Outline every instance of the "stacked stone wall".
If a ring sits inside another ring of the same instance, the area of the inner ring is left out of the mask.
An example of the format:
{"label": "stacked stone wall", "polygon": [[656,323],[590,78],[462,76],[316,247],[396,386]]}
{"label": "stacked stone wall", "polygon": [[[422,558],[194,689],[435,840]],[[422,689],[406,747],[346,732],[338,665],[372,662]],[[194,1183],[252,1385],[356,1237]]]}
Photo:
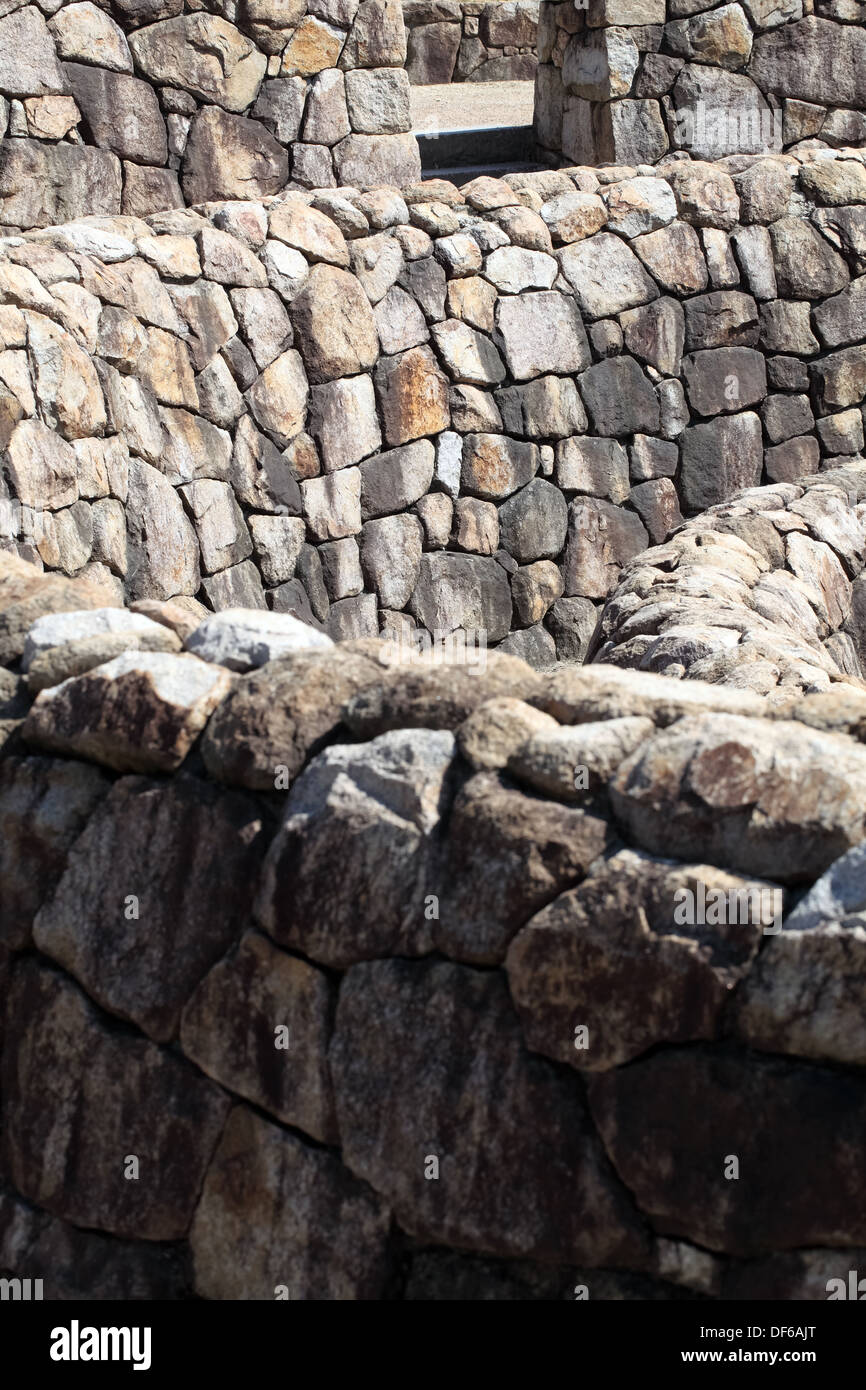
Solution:
{"label": "stacked stone wall", "polygon": [[170,602],[129,613],[87,582],[43,574],[10,555],[0,556],[0,955],[2,1056],[0,1182],[0,1271],[43,1281],[45,1299],[380,1300],[825,1299],[866,1257],[865,953],[866,693],[854,686],[773,703],[752,692],[597,665],[540,675],[512,656],[491,652],[482,668],[402,660],[378,640],[333,645],[290,617],[245,611],[198,619]]}
{"label": "stacked stone wall", "polygon": [[[404,0],[403,11],[408,41],[407,70],[411,84],[426,85],[470,81],[524,81],[533,79],[537,68],[536,37],[539,8],[538,0]],[[506,112],[502,124],[507,124]]]}
{"label": "stacked stone wall", "polygon": [[661,169],[587,168],[477,180],[461,189],[440,181],[365,193],[351,188],[178,209],[146,219],[87,219],[0,242],[0,389],[4,543],[54,571],[90,574],[128,601],[177,598],[212,610],[241,605],[293,612],[338,638],[401,634],[409,641],[468,629],[540,665],[584,658],[599,612],[627,563],[739,489],[812,477],[861,455],[866,377],[866,173],[861,152],[819,152],[709,164],[682,158]]}
{"label": "stacked stone wall", "polygon": [[417,144],[411,133],[405,33],[400,0],[213,0],[208,6],[179,0],[62,1],[20,5],[11,0],[0,19],[0,227],[32,229],[88,215],[145,215],[210,199],[261,198],[289,186],[318,187],[412,183],[421,175]]}
{"label": "stacked stone wall", "polygon": [[581,9],[570,0],[543,0],[539,17],[535,129],[540,145],[571,163],[656,163],[670,150],[685,150],[698,160],[792,148],[808,141],[834,147],[866,141],[866,39],[862,4],[835,0],[753,0],[716,5],[715,0],[590,0]]}

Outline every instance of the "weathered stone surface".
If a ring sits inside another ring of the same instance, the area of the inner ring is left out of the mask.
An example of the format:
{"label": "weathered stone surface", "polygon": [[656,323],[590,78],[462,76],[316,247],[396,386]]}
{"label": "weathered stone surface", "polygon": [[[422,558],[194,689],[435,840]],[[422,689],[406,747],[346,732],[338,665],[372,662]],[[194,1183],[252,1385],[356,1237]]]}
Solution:
{"label": "weathered stone surface", "polygon": [[349,537],[329,542],[319,548],[319,552],[324,580],[331,603],[362,594],[364,587],[364,577],[361,570],[358,545],[354,538]]}
{"label": "weathered stone surface", "polygon": [[494,559],[439,553],[423,555],[418,582],[410,603],[411,612],[431,631],[448,633],[458,628],[484,631],[488,641],[497,641],[506,635],[510,627],[510,594],[506,575]]}
{"label": "weathered stone surface", "polygon": [[481,433],[467,435],[463,445],[461,482],[464,489],[485,499],[500,500],[510,495],[530,481],[538,469],[538,451],[535,445],[513,440],[507,436]]}
{"label": "weathered stone surface", "polygon": [[374,377],[387,443],[392,446],[407,443],[424,435],[435,434],[449,427],[448,383],[429,347],[415,347],[397,356],[382,359],[376,368]]}
{"label": "weathered stone surface", "polygon": [[549,291],[499,298],[496,308],[496,337],[502,348],[510,372],[518,380],[526,380],[550,372],[568,374],[582,370],[590,361],[589,348],[581,318],[572,300],[556,291]]}
{"label": "weathered stone surface", "polygon": [[817,390],[819,410],[830,412],[858,405],[863,399],[866,392],[866,349],[860,345],[832,353],[815,363],[811,369]]}
{"label": "weathered stone surface", "polygon": [[378,421],[372,379],[365,374],[313,387],[311,394],[311,405],[309,427],[319,446],[325,471],[330,472],[358,462],[381,447],[382,437]]}
{"label": "weathered stone surface", "polygon": [[421,179],[421,163],[417,140],[413,134],[370,135],[352,133],[334,147],[334,158],[339,184],[363,189],[373,189],[384,186],[402,188]]}
{"label": "weathered stone surface", "polygon": [[448,318],[444,323],[435,322],[432,329],[433,337],[447,371],[456,381],[480,386],[498,384],[508,375],[499,353],[487,337],[459,320]]}
{"label": "weathered stone surface", "polygon": [[469,497],[459,498],[454,507],[454,527],[456,534],[456,544],[459,549],[479,554],[494,555],[499,547],[499,526],[497,510],[493,503]]}
{"label": "weathered stone surface", "polygon": [[189,1281],[176,1247],[134,1240],[119,1242],[117,1238],[82,1230],[36,1209],[6,1191],[0,1199],[0,1253],[4,1267],[13,1276],[43,1280],[53,1299],[82,1301],[113,1300],[183,1299]]}
{"label": "weathered stone surface", "polygon": [[238,499],[249,507],[264,512],[282,512],[297,516],[302,510],[300,490],[288,461],[267,438],[256,430],[249,416],[243,416],[237,426],[230,470],[230,478]]}
{"label": "weathered stone surface", "polygon": [[34,938],[40,950],[69,971],[101,1006],[139,1026],[156,1041],[166,1041],[176,1033],[182,1007],[202,977],[240,933],[246,915],[246,882],[256,874],[263,850],[261,826],[255,806],[237,794],[227,796],[189,778],[166,787],[139,777],[120,780],[97,808],[70,853],[56,889],[34,920]]}
{"label": "weathered stone surface", "polygon": [[[866,772],[858,749],[846,747],[844,763],[835,735],[809,731],[782,720],[767,726],[729,715],[716,715],[701,722],[685,719],[674,729],[663,732],[625,763],[610,786],[615,809],[635,843],[652,853],[665,852],[646,819],[650,799],[655,826],[665,825],[665,836],[676,835],[681,855],[788,883],[816,876],[865,835],[855,789]],[[655,780],[655,771],[664,764],[665,790]],[[714,808],[712,817],[703,817],[697,809],[702,805]]]}
{"label": "weathered stone surface", "polygon": [[578,36],[570,42],[563,57],[562,80],[566,92],[587,101],[600,102],[627,95],[631,88],[640,57],[637,46],[628,34],[620,28]]}
{"label": "weathered stone surface", "polygon": [[281,143],[290,144],[298,139],[308,85],[301,76],[272,78],[263,82],[251,114],[265,123]]}
{"label": "weathered stone surface", "polygon": [[340,470],[335,474],[308,479],[301,483],[304,516],[315,538],[319,540],[331,540],[357,534],[361,528],[361,503],[362,477],[360,469],[353,467]]}
{"label": "weathered stone surface", "polygon": [[670,478],[664,477],[642,483],[632,489],[629,495],[629,499],[646,527],[652,544],[658,544],[665,540],[669,534],[681,525],[683,521],[677,492]]}
{"label": "weathered stone surface", "polygon": [[[324,1144],[338,1140],[327,1054],[335,997],[334,987],[326,975],[304,961],[280,951],[258,932],[246,931],[235,949],[211,969],[187,1004],[182,1017],[180,1039],[183,1051],[208,1075],[289,1125],[296,1126]],[[263,1048],[269,1044],[274,1050],[274,1061],[263,1067]],[[277,1028],[288,1029],[287,1047],[278,1047]]]}
{"label": "weathered stone surface", "polygon": [[[441,647],[371,684],[348,701],[344,711],[345,722],[355,737],[370,739],[390,730],[412,728],[453,729],[486,701],[508,695],[527,701],[538,692],[538,677],[523,661],[504,653],[487,651],[482,642],[474,647],[468,639],[463,650],[458,645],[456,660],[446,660]],[[450,555],[430,559],[465,560],[469,558]],[[442,635],[444,629],[431,627],[430,631]],[[475,560],[476,566],[490,563]]]}
{"label": "weathered stone surface", "polygon": [[[863,1018],[859,962],[865,943],[862,920],[863,851],[858,845],[836,862],[812,888],[785,921],[782,933],[768,943],[736,998],[735,1032],[752,1046],[771,1051],[858,1065],[864,1053]],[[804,993],[809,1005],[803,1007]]]}
{"label": "weathered stone surface", "polygon": [[632,250],[614,234],[601,232],[589,239],[564,248],[558,255],[563,274],[574,290],[576,300],[582,311],[590,318],[606,317],[647,302],[657,296],[658,290],[646,273]]}
{"label": "weathered stone surface", "polygon": [[356,70],[346,73],[346,98],[351,126],[354,132],[372,134],[397,134],[411,130],[411,118],[409,100],[409,85],[411,74],[399,69],[383,68],[371,71]]}
{"label": "weathered stone surface", "polygon": [[416,518],[408,515],[396,515],[366,522],[362,529],[360,541],[360,559],[364,577],[369,588],[374,590],[382,607],[398,610],[406,606],[414,590],[420,567],[422,548],[422,528]]}
{"label": "weathered stone surface", "polygon": [[676,199],[680,217],[695,227],[713,227],[729,231],[739,220],[740,206],[734,183],[730,176],[715,165],[698,160],[676,162],[666,169],[665,176],[672,188]]}
{"label": "weathered stone surface", "polygon": [[67,60],[87,60],[97,63],[100,68],[123,73],[131,73],[134,68],[127,41],[122,29],[102,10],[88,0],[82,3],[75,3],[58,9],[48,22],[48,28],[54,40],[58,56]]}
{"label": "weathered stone surface", "polygon": [[[408,48],[407,71],[410,81],[415,85],[451,83],[461,42],[461,26],[455,23],[439,22],[410,28],[408,35]],[[458,13],[453,18],[460,18]]]}
{"label": "weathered stone surface", "polygon": [[256,422],[283,447],[303,429],[308,396],[308,382],[300,354],[294,349],[289,349],[268,366],[254,382],[247,393],[247,400]]}
{"label": "weathered stone surface", "polygon": [[180,651],[181,644],[177,636],[166,628],[150,622],[147,631],[123,630],[77,639],[45,651],[31,662],[27,674],[27,688],[33,694],[104,664],[127,651]]}
{"label": "weathered stone surface", "polygon": [[66,84],[45,20],[37,7],[29,6],[6,14],[0,21],[0,89],[6,96],[19,97],[66,92]]}
{"label": "weathered stone surface", "polygon": [[284,242],[291,247],[301,252],[311,262],[323,261],[345,268],[349,266],[349,251],[344,237],[334,222],[323,213],[297,199],[289,197],[271,209],[268,223],[270,236]]}
{"label": "weathered stone surface", "polygon": [[0,224],[10,227],[49,227],[87,213],[109,215],[121,212],[121,168],[116,156],[110,152],[77,145],[48,145],[41,140],[4,140],[0,153]]}
{"label": "weathered stone surface", "polygon": [[48,613],[61,613],[71,609],[104,608],[107,604],[119,606],[117,596],[109,596],[101,586],[81,579],[70,581],[59,575],[43,574],[34,566],[5,551],[0,551],[0,662],[7,665],[15,663],[22,655],[29,630],[37,619]]}
{"label": "weathered stone surface", "polygon": [[663,289],[678,295],[688,295],[706,288],[707,281],[707,267],[696,230],[686,222],[677,221],[636,238],[634,242],[634,251]]}
{"label": "weathered stone surface", "polygon": [[[4,1158],[13,1183],[28,1200],[83,1227],[155,1241],[176,1240],[185,1237],[211,1156],[229,1111],[230,1099],[183,1060],[145,1040],[107,1028],[81,992],[60,973],[23,959],[14,973],[7,1009],[9,1045],[3,1050]],[[146,1156],[149,1180],[133,1183],[125,1178],[123,1155]],[[130,1106],[130,1094],[140,1099]]]}
{"label": "weathered stone surface", "polygon": [[568,524],[568,507],[559,489],[544,479],[535,478],[508,498],[499,509],[499,524],[501,543],[520,565],[543,559],[552,559],[559,555],[564,546]]}
{"label": "weathered stone surface", "polygon": [[223,110],[217,106],[204,106],[193,120],[184,156],[181,181],[187,203],[207,202],[212,200],[267,196],[278,192],[288,180],[288,161],[285,149],[261,123]]}
{"label": "weathered stone surface", "polygon": [[551,717],[521,700],[507,696],[488,700],[477,707],[456,731],[457,745],[462,756],[476,772],[498,771],[504,768],[514,749],[535,733],[555,730],[558,726]]}
{"label": "weathered stone surface", "polygon": [[[585,874],[589,864],[605,850],[611,838],[611,828],[599,817],[554,805],[508,786],[501,778],[486,772],[469,780],[456,799],[449,821],[444,853],[445,892],[440,905],[440,919],[436,929],[436,944],[444,954],[468,963],[491,964],[500,963],[513,936],[532,914]],[[488,707],[481,706],[469,720],[479,723]]]}
{"label": "weathered stone surface", "polygon": [[543,204],[540,210],[541,216],[549,227],[553,241],[562,244],[569,244],[590,236],[603,227],[608,216],[605,204],[597,194],[569,191],[558,194]]}
{"label": "weathered stone surface", "polygon": [[5,757],[0,764],[0,869],[5,887],[0,912],[0,940],[13,950],[29,946],[32,919],[44,900],[50,895],[65,865],[67,853],[110,786],[102,771],[82,763],[34,757]]}
{"label": "weathered stone surface", "polygon": [[780,295],[794,299],[816,298],[834,294],[844,288],[850,278],[844,260],[810,223],[799,218],[789,217],[774,223],[769,229],[772,245],[778,287]]}
{"label": "weathered stone surface", "polygon": [[[745,1256],[809,1245],[847,1245],[863,1240],[863,1223],[851,1215],[859,1210],[862,1176],[852,1156],[862,1141],[864,1093],[861,1079],[784,1061],[699,1049],[674,1048],[592,1080],[589,1086],[590,1106],[617,1171],[651,1221],[671,1236],[686,1235],[708,1249]],[[738,1155],[742,1173],[773,1174],[771,1183],[742,1181],[725,1186],[726,1200],[720,1204],[718,1194],[726,1154]],[[650,1132],[659,1137],[651,1155],[640,1138]]]}
{"label": "weathered stone surface", "polygon": [[562,662],[582,663],[586,656],[597,625],[596,609],[590,600],[579,597],[561,597],[554,602],[547,617],[547,625],[555,640],[557,659]]}
{"label": "weathered stone surface", "polygon": [[204,12],[180,16],[138,30],[129,37],[130,47],[140,70],[154,82],[178,87],[229,112],[242,112],[255,100],[266,69],[266,60],[253,43],[222,17]]}
{"label": "weathered stone surface", "polygon": [[[608,1173],[601,1149],[588,1127],[578,1092],[548,1063],[526,1054],[504,983],[498,976],[443,962],[380,961],[354,967],[341,989],[331,1060],[345,1163],[391,1201],[402,1227],[422,1239],[513,1255],[560,1259],[588,1258],[595,1264],[637,1256],[642,1244],[627,1198]],[[439,1158],[440,1181],[418,1184],[418,1166],[430,1152]],[[497,1125],[491,1127],[485,1118],[493,1101],[490,1077],[496,1076]],[[387,1139],[399,1114],[402,1138],[397,1147]],[[453,1107],[459,1094],[464,1121],[453,1127]],[[387,1066],[392,1085],[380,1087],[381,1067]],[[435,1053],[440,1062],[432,1079],[428,1059]],[[499,1174],[492,1186],[482,1176],[488,1169]]]}
{"label": "weathered stone surface", "polygon": [[629,493],[629,468],[627,455],[621,445],[615,441],[583,437],[565,439],[557,447],[555,476],[559,488],[566,492],[577,492],[606,497],[613,502],[622,503]]}
{"label": "weathered stone surface", "polygon": [[689,402],[695,414],[707,416],[734,412],[761,402],[767,394],[766,370],[763,355],[751,348],[729,347],[694,353],[683,359],[682,368]]}
{"label": "weathered stone surface", "polygon": [[80,110],[89,127],[93,144],[112,151],[122,159],[128,159],[146,164],[165,164],[168,155],[166,130],[155,91],[148,83],[124,73],[113,72],[83,63],[65,63],[64,73]]}
{"label": "weathered stone surface", "polygon": [[765,89],[784,91],[788,97],[816,103],[862,107],[866,96],[862,74],[864,47],[860,33],[810,15],[796,23],[761,35],[755,41],[749,71],[755,81]]}
{"label": "weathered stone surface", "polygon": [[[507,960],[510,988],[530,1047],[579,1070],[604,1071],[629,1061],[657,1044],[714,1038],[720,1030],[723,1010],[733,987],[748,971],[763,937],[759,913],[742,913],[749,920],[683,931],[675,915],[678,891],[696,893],[698,883],[708,892],[771,892],[773,887],[701,865],[677,866],[623,850],[608,861],[594,865],[583,885],[564,893],[530,921],[512,942]],[[575,1048],[575,1027],[588,1028],[588,1047]]]}
{"label": "weathered stone surface", "polygon": [[[321,753],[294,785],[287,803],[285,820],[269,851],[256,908],[258,919],[279,944],[296,947],[318,962],[339,967],[392,951],[402,955],[424,954],[432,948],[432,923],[424,912],[434,844],[455,749],[453,736],[443,731],[414,730],[386,733],[363,747],[339,746]],[[357,902],[376,902],[378,908],[367,924],[358,921]],[[338,878],[324,871],[339,844],[343,870]]]}
{"label": "weathered stone surface", "polygon": [[686,300],[684,308],[686,328],[686,346],[689,351],[719,347],[737,346],[754,347],[758,341],[758,307],[751,295],[734,290],[713,292]]}
{"label": "weathered stone surface", "polygon": [[294,650],[238,681],[211,719],[202,741],[202,752],[209,774],[218,780],[259,790],[273,790],[282,771],[285,784],[295,777],[309,757],[341,731],[342,706],[365,685],[381,678],[381,672],[367,657],[332,646],[321,650],[310,648]]}
{"label": "weathered stone surface", "polygon": [[762,437],[759,417],[752,412],[744,412],[690,427],[680,436],[682,461],[681,482],[683,503],[687,511],[700,511],[726,499],[740,488],[754,486],[760,481],[762,465]]}
{"label": "weathered stone surface", "polygon": [[198,544],[194,529],[184,513],[180,498],[162,474],[145,462],[132,458],[129,469],[129,490],[127,512],[129,559],[127,590],[131,597],[168,599],[180,594],[196,594],[200,582]]}
{"label": "weathered stone surface", "polygon": [[634,359],[624,356],[609,359],[588,368],[579,378],[580,389],[595,432],[603,436],[634,433],[656,433],[659,423],[659,407],[657,398],[649,382]]}
{"label": "weathered stone surface", "polygon": [[[367,1184],[355,1180],[335,1155],[310,1146],[241,1105],[232,1112],[206,1178],[190,1233],[196,1292],[205,1299],[273,1301],[276,1289],[285,1289],[290,1300],[375,1300],[382,1296],[388,1269],[387,1252],[390,1212]],[[241,1185],[236,1178],[239,1170],[245,1175]]]}
{"label": "weathered stone surface", "polygon": [[53,510],[75,503],[78,495],[76,457],[71,447],[56,434],[36,419],[23,419],[16,425],[8,444],[8,462],[9,476],[16,495],[24,505],[37,509],[45,507]]}
{"label": "weathered stone surface", "polygon": [[21,670],[28,672],[36,659],[53,649],[81,639],[108,633],[123,632],[128,635],[150,633],[155,625],[145,616],[137,613],[131,614],[121,607],[74,610],[47,614],[37,618],[28,631],[21,658]]}
{"label": "weathered stone surface", "polygon": [[531,438],[566,438],[587,429],[587,419],[577,388],[570,378],[550,375],[536,379],[524,385],[503,388],[496,393],[496,401],[501,413],[503,426],[509,433]]}
{"label": "weathered stone surface", "polygon": [[378,337],[371,307],[357,280],[346,271],[331,265],[321,264],[313,267],[303,287],[290,304],[290,317],[310,381],[318,383],[328,381],[368,369],[375,364],[378,354]]}
{"label": "weathered stone surface", "polygon": [[181,491],[195,524],[199,541],[202,570],[208,574],[220,571],[245,559],[252,552],[252,543],[241,511],[228,483],[212,480],[200,480],[184,486]]}
{"label": "weathered stone surface", "polygon": [[[365,521],[372,517],[383,516],[411,505],[428,492],[433,477],[435,450],[429,440],[419,440],[411,444],[380,454],[362,463],[357,471],[360,477],[360,510]],[[344,477],[348,469],[344,471],[336,477]]]}
{"label": "weathered stone surface", "polygon": [[678,300],[666,296],[653,301],[648,305],[625,311],[620,318],[626,345],[629,351],[642,360],[649,363],[658,371],[672,375],[679,374],[685,337],[684,313]]}
{"label": "weathered stone surface", "polygon": [[564,563],[565,594],[590,598],[604,598],[611,592],[623,565],[647,547],[648,535],[640,519],[635,515],[600,499],[578,497],[572,502],[569,509],[569,527]]}
{"label": "weathered stone surface", "polygon": [[142,653],[130,652],[86,674],[39,693],[22,730],[29,743],[51,751],[83,756],[120,771],[167,771],[177,769],[212,712],[229,688],[229,674],[192,657],[160,652]]}
{"label": "weathered stone surface", "polygon": [[545,253],[514,246],[497,248],[484,261],[484,275],[501,293],[518,294],[526,290],[549,290],[557,277],[558,269],[555,259]]}
{"label": "weathered stone surface", "polygon": [[425,342],[429,334],[423,314],[413,298],[395,284],[375,307],[374,312],[379,337],[383,352],[390,354],[401,352]]}
{"label": "weathered stone surface", "polygon": [[205,661],[236,671],[244,671],[257,668],[268,662],[308,648],[327,648],[331,646],[330,639],[315,628],[284,613],[257,614],[240,609],[226,609],[205,619],[185,640],[186,649]]}

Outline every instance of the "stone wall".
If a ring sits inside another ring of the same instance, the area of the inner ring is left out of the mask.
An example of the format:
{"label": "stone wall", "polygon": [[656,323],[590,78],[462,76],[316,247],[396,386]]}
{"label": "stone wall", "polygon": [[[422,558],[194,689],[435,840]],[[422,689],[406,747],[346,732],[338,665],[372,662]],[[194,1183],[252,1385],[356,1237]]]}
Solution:
{"label": "stone wall", "polygon": [[866,41],[862,4],[835,0],[755,0],[717,5],[711,0],[590,0],[580,9],[571,0],[542,0],[539,23],[535,126],[540,144],[570,162],[656,163],[669,149],[683,149],[700,159],[794,147],[806,140],[836,147],[866,142]]}
{"label": "stone wall", "polygon": [[758,692],[773,702],[788,700],[797,690],[807,694],[828,690],[842,679],[860,681],[866,670],[866,469],[862,463],[840,467],[793,484],[785,482],[748,490],[685,524],[665,545],[652,548],[626,566],[604,610],[594,642],[595,660]]}
{"label": "stone wall", "polygon": [[[866,692],[852,688],[773,704],[753,693],[596,665],[540,675],[512,656],[492,652],[482,668],[401,659],[380,640],[334,645],[287,615],[238,612],[198,620],[174,604],[151,603],[148,616],[108,605],[99,590],[0,555],[0,954],[2,1058],[0,1177],[0,1271],[45,1281],[46,1299],[569,1299],[820,1299],[866,1257],[864,859],[866,836]],[[747,903],[740,913],[688,916],[688,903]]]}
{"label": "stone wall", "polygon": [[654,170],[587,168],[478,180],[460,190],[440,181],[364,194],[348,189],[175,210],[147,219],[90,219],[0,242],[0,430],[5,546],[69,575],[86,572],[129,601],[181,597],[197,611],[242,605],[295,613],[338,638],[473,630],[540,665],[584,658],[601,603],[614,591],[622,566],[693,517],[747,487],[792,481],[861,455],[866,377],[866,169],[860,152],[805,151],[798,157],[742,158],[715,165],[683,159]]}
{"label": "stone wall", "polygon": [[87,215],[146,214],[211,199],[256,198],[274,194],[289,184],[313,187],[410,183],[421,175],[417,145],[411,134],[405,36],[400,0],[215,0],[208,5],[177,0],[46,1],[39,7],[10,1],[0,17],[0,227],[40,227]]}
{"label": "stone wall", "polygon": [[539,0],[402,0],[408,41],[407,70],[410,82],[417,85],[472,81],[512,81],[534,79],[537,66],[536,46]]}

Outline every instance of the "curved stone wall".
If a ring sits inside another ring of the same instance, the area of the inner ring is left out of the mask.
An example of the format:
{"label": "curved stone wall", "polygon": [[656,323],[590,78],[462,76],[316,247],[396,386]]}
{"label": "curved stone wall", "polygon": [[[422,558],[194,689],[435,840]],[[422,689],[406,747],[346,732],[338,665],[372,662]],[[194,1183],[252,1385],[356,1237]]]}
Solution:
{"label": "curved stone wall", "polygon": [[539,23],[536,99],[536,130],[540,145],[572,162],[656,163],[668,150],[683,150],[701,160],[794,147],[805,141],[834,146],[862,144],[866,138],[866,38],[860,5],[827,0],[759,0],[719,4],[714,0],[587,0],[542,0]]}
{"label": "curved stone wall", "polygon": [[866,170],[859,152],[710,165],[682,159],[659,171],[579,169],[478,180],[460,190],[437,180],[398,192],[344,189],[174,210],[148,219],[90,219],[0,242],[0,415],[6,545],[70,575],[87,571],[130,600],[180,597],[215,609],[241,605],[295,612],[337,637],[403,634],[409,641],[466,628],[540,665],[584,658],[601,602],[611,594],[623,565],[697,514],[751,485],[788,482],[859,455],[864,439]]}
{"label": "curved stone wall", "polygon": [[323,187],[412,183],[420,177],[419,149],[411,131],[405,33],[400,0],[215,0],[207,5],[179,0],[49,0],[41,7],[10,1],[0,17],[0,228],[43,227],[89,214],[139,216],[211,199],[256,198],[275,194],[286,186]]}
{"label": "curved stone wall", "polygon": [[755,691],[775,701],[787,701],[793,693],[826,691],[837,682],[861,685],[866,665],[866,610],[863,567],[866,556],[866,467],[861,463],[828,471],[815,478],[748,490],[687,523],[663,546],[652,548],[627,566],[603,612],[595,639],[595,660]]}
{"label": "curved stone wall", "polygon": [[540,675],[512,656],[491,652],[483,669],[401,658],[379,640],[333,645],[287,615],[239,611],[198,620],[176,605],[152,602],[147,616],[109,605],[98,589],[0,554],[0,976],[2,980],[0,1271],[45,1281],[44,1298],[377,1299],[822,1299],[866,1251],[863,846],[866,839],[866,692],[816,694],[775,706],[753,693],[596,665]]}

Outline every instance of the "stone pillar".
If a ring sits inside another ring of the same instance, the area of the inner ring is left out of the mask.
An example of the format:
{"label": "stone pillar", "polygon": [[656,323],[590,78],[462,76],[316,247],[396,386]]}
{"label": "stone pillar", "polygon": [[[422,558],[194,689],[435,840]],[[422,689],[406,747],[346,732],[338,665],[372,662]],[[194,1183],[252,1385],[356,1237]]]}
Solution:
{"label": "stone pillar", "polygon": [[804,13],[800,0],[784,0],[781,5],[731,3],[707,12],[700,0],[582,0],[542,0],[539,24],[535,122],[539,144],[569,163],[655,164],[670,150],[683,150],[702,161],[738,154],[771,153],[816,136],[832,147],[862,143],[866,132],[866,80],[866,32],[862,27]]}

